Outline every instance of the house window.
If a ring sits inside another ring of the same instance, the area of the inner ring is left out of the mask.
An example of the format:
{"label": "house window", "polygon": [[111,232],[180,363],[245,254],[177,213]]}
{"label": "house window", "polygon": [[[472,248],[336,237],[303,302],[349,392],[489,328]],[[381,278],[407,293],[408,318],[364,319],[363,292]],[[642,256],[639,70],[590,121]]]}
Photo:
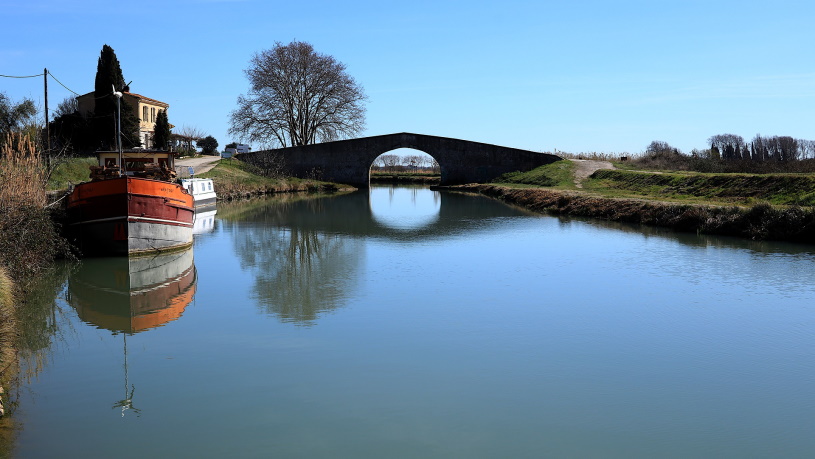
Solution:
{"label": "house window", "polygon": [[155,108],[151,108],[151,122],[155,122],[156,112],[155,113]]}
{"label": "house window", "polygon": [[142,121],[147,122],[148,120],[148,109],[145,105],[143,108]]}
{"label": "house window", "polygon": [[107,167],[112,167],[116,166],[116,158],[105,158],[105,162],[104,166]]}

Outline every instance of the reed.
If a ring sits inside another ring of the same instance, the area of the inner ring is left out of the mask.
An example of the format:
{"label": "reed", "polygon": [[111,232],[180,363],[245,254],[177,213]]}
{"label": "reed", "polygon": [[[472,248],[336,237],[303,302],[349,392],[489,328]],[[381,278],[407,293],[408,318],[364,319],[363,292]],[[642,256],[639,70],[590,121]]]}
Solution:
{"label": "reed", "polygon": [[19,134],[9,134],[0,147],[0,227],[0,265],[5,267],[9,276],[16,281],[35,274],[46,267],[60,254],[67,254],[67,243],[59,236],[57,228],[46,206],[47,200],[46,186],[47,174],[41,157],[34,143],[26,136]]}
{"label": "reed", "polygon": [[45,187],[46,171],[40,156],[33,141],[28,137],[20,134],[9,133],[0,147],[0,181],[3,185],[0,189],[0,212],[24,206],[44,206],[46,202],[46,191]]}

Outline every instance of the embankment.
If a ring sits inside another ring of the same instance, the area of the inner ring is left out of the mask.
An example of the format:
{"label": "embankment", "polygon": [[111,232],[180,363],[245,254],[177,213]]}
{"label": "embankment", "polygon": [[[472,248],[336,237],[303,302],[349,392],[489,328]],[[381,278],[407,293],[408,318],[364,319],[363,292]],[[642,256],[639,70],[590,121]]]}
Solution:
{"label": "embankment", "polygon": [[653,196],[671,198],[700,197],[709,200],[731,202],[741,204],[760,201],[765,201],[779,205],[793,205],[810,206],[815,205],[815,177],[809,174],[712,174],[646,173],[635,171],[613,170],[597,170],[591,177],[593,181],[604,188]]}
{"label": "embankment", "polygon": [[776,207],[769,204],[758,204],[750,207],[693,205],[634,199],[603,198],[572,192],[555,191],[541,188],[527,189],[510,188],[501,186],[478,184],[435,188],[478,193],[535,211],[559,215],[570,215],[603,219],[613,221],[644,224],[670,228],[678,231],[717,235],[737,236],[754,240],[778,240],[809,243],[815,243],[815,210],[811,207]]}
{"label": "embankment", "polygon": [[355,190],[355,188],[330,183],[301,181],[303,182],[282,182],[271,184],[256,184],[252,185],[225,183],[216,183],[217,197],[218,201],[229,201],[248,198],[270,194],[283,193],[296,193],[301,192],[324,193]]}
{"label": "embankment", "polygon": [[434,185],[440,183],[440,175],[420,175],[416,174],[412,175],[400,174],[370,174],[370,183],[406,184],[411,184]]}
{"label": "embankment", "polygon": [[210,171],[204,173],[199,177],[212,178],[219,202],[277,193],[314,192],[331,192],[351,190],[356,188],[328,182],[287,177],[277,174],[265,175],[263,170],[237,160],[221,161]]}

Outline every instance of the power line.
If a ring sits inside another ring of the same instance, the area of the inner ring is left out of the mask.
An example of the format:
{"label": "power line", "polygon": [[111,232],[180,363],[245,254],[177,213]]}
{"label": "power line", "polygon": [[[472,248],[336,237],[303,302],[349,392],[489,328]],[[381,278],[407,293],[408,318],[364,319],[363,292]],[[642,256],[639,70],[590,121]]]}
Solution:
{"label": "power line", "polygon": [[25,76],[20,76],[4,75],[0,75],[0,77],[13,78],[32,78],[39,77],[44,75],[44,73],[41,73],[41,74]]}
{"label": "power line", "polygon": [[52,72],[48,71],[48,74],[58,83],[67,90],[78,96],[80,96],[80,94],[72,90],[66,86],[58,79],[54,76]]}

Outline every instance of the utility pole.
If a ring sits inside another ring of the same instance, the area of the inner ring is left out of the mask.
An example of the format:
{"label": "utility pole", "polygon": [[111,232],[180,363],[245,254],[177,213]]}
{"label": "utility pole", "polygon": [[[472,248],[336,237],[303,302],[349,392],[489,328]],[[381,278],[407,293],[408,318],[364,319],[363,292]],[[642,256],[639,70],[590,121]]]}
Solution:
{"label": "utility pole", "polygon": [[51,152],[50,135],[49,117],[48,100],[48,87],[47,83],[48,79],[48,72],[47,68],[44,68],[44,91],[45,113],[45,121],[46,143],[45,141],[46,149],[46,153],[47,163],[50,169],[50,156]]}

